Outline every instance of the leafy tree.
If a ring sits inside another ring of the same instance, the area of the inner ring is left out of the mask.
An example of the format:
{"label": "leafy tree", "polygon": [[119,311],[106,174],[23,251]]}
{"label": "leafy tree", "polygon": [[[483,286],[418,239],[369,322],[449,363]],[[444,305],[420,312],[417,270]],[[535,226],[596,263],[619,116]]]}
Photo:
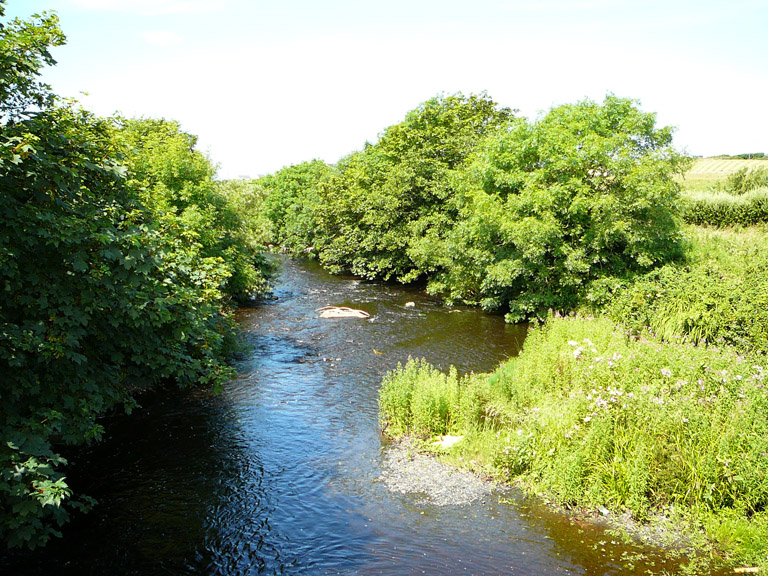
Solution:
{"label": "leafy tree", "polygon": [[316,231],[317,211],[321,209],[318,186],[328,178],[332,172],[332,168],[320,160],[315,160],[284,168],[274,174],[263,177],[259,183],[268,193],[263,204],[267,216],[272,223],[275,234],[274,242],[293,254],[312,254],[314,247]]}
{"label": "leafy tree", "polygon": [[[88,498],[74,496],[65,479],[59,446],[97,440],[102,432],[96,416],[121,404],[129,411],[142,390],[168,382],[221,384],[232,372],[224,361],[233,337],[233,323],[226,309],[224,286],[237,293],[230,280],[236,268],[221,259],[238,242],[205,235],[202,224],[215,215],[214,234],[227,235],[231,221],[224,201],[209,193],[210,167],[193,153],[165,148],[170,158],[162,159],[163,150],[146,151],[138,144],[128,151],[130,171],[121,165],[126,151],[125,131],[71,104],[62,103],[36,78],[43,64],[52,62],[47,48],[64,41],[54,16],[0,26],[0,56],[3,66],[0,88],[0,276],[0,496],[0,539],[9,546],[44,544],[67,519],[71,510],[88,505]],[[178,165],[187,169],[177,181],[172,178]],[[194,211],[201,213],[201,222],[194,222]]]}
{"label": "leafy tree", "polygon": [[359,275],[409,282],[433,272],[434,266],[424,255],[425,247],[444,235],[457,217],[453,201],[452,174],[461,167],[483,136],[509,121],[513,113],[508,108],[501,108],[485,94],[465,96],[459,94],[433,98],[407,114],[404,121],[386,129],[376,144],[370,145],[340,162],[337,173],[318,187],[322,209],[318,215],[320,260],[333,269],[349,269]]}
{"label": "leafy tree", "polygon": [[[30,110],[44,108],[52,103],[54,97],[48,85],[39,81],[38,77],[43,66],[55,64],[49,48],[64,45],[65,38],[58,24],[58,17],[51,13],[43,13],[26,22],[16,19],[8,23],[0,22],[0,103],[0,122],[3,123],[17,119]],[[5,15],[5,0],[0,0],[0,18]]]}
{"label": "leafy tree", "polygon": [[461,181],[461,208],[459,221],[446,241],[435,246],[435,260],[441,261],[444,269],[431,280],[430,291],[447,294],[450,299],[478,303],[489,309],[508,308],[510,322],[545,315],[548,308],[570,310],[580,301],[592,280],[648,269],[680,253],[677,215],[679,188],[671,176],[685,169],[687,160],[673,149],[671,128],[656,128],[654,115],[640,111],[635,101],[608,96],[601,105],[590,101],[557,107],[533,123],[518,118],[505,130],[489,136]]}
{"label": "leafy tree", "polygon": [[122,142],[130,184],[136,187],[144,204],[152,210],[154,218],[163,223],[169,233],[179,235],[200,244],[203,257],[220,257],[228,271],[228,277],[223,289],[225,293],[239,300],[247,299],[256,293],[266,290],[269,268],[261,256],[264,248],[247,232],[246,216],[235,210],[227,201],[214,181],[215,168],[207,157],[195,149],[197,138],[182,131],[178,122],[160,119],[119,119],[119,137]]}

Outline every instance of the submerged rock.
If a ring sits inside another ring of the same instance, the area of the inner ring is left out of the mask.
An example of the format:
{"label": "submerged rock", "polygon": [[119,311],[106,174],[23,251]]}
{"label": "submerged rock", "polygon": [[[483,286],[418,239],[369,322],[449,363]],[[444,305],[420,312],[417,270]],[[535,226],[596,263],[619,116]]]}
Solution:
{"label": "submerged rock", "polygon": [[347,307],[329,306],[324,307],[316,310],[316,312],[319,312],[321,318],[369,318],[370,314],[364,311]]}

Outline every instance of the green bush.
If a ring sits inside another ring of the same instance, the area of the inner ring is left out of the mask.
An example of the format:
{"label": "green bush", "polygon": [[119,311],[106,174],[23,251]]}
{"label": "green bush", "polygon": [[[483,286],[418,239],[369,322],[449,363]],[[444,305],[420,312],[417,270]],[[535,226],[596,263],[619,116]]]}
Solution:
{"label": "green bush", "polygon": [[764,280],[768,272],[768,261],[765,238],[759,230],[753,233],[723,232],[688,229],[687,263],[680,265],[668,265],[625,283],[608,298],[603,312],[638,333],[648,328],[660,337],[670,341],[680,340],[695,343],[728,344],[745,351],[768,351],[768,286]]}
{"label": "green bush", "polygon": [[758,188],[764,188],[768,187],[768,167],[750,168],[745,167],[728,176],[725,185],[726,190],[734,194],[744,194]]}
{"label": "green bush", "polygon": [[[203,383],[219,387],[234,371],[225,363],[234,341],[234,323],[227,307],[230,295],[253,286],[257,273],[240,238],[239,220],[233,217],[224,199],[211,191],[211,163],[189,148],[191,142],[173,123],[138,121],[118,129],[115,121],[101,119],[69,103],[62,103],[36,78],[43,63],[53,63],[47,48],[64,42],[55,17],[45,15],[31,22],[0,24],[0,292],[0,539],[8,546],[40,546],[57,534],[72,510],[88,508],[89,498],[73,493],[66,480],[61,446],[95,442],[103,432],[98,416],[121,405],[130,412],[139,393],[154,386]],[[222,258],[244,257],[235,264]],[[156,140],[160,130],[171,138]]]}
{"label": "green bush", "polygon": [[484,135],[505,124],[512,116],[512,110],[500,107],[485,94],[464,96],[464,94],[434,97],[408,113],[402,122],[386,128],[375,144],[366,144],[363,150],[341,160],[334,175],[318,187],[321,209],[318,213],[317,246],[322,264],[335,271],[349,270],[360,276],[410,282],[429,274],[440,264],[430,260],[429,247],[455,224],[456,212],[452,174],[460,169]]}
{"label": "green bush", "polygon": [[762,223],[768,223],[768,187],[760,189],[755,189],[738,196],[725,192],[710,192],[688,193],[683,198],[683,218],[686,223],[697,225],[726,227],[731,226],[752,226]]}
{"label": "green bush", "polygon": [[404,366],[400,366],[385,377],[380,393],[379,403],[380,409],[380,421],[383,429],[393,436],[412,434],[420,437],[446,434],[454,428],[454,419],[459,401],[459,379],[454,368],[446,375],[437,370],[423,360],[411,360]]}
{"label": "green bush", "polygon": [[129,185],[135,187],[143,204],[152,211],[152,217],[163,224],[174,235],[181,235],[200,245],[203,256],[221,259],[228,272],[226,281],[222,288],[226,294],[238,300],[245,300],[265,291],[271,270],[261,255],[265,247],[259,241],[262,233],[254,231],[246,221],[249,217],[253,221],[258,215],[238,212],[221,192],[222,186],[214,181],[215,168],[208,158],[195,149],[197,138],[182,131],[178,123],[174,121],[150,119],[121,119],[116,119],[119,129],[116,136],[120,140],[124,163],[128,170]]}
{"label": "green bush", "polygon": [[331,167],[320,160],[315,160],[284,168],[272,175],[265,176],[259,180],[259,184],[266,192],[263,209],[274,230],[274,243],[291,254],[311,257],[316,256],[315,239],[317,233],[318,211],[322,209],[318,191],[320,184],[328,179],[333,171]]}
{"label": "green bush", "polygon": [[680,254],[680,237],[677,218],[679,187],[672,176],[683,171],[688,161],[672,149],[672,129],[655,127],[655,115],[641,112],[634,101],[608,96],[601,105],[590,101],[557,107],[532,124],[520,118],[483,141],[474,160],[459,181],[460,214],[445,241],[432,242],[432,259],[443,264],[430,280],[429,290],[455,300],[480,304],[487,309],[507,309],[509,322],[545,316],[548,309],[571,310],[583,300],[586,284],[600,278],[651,269]]}

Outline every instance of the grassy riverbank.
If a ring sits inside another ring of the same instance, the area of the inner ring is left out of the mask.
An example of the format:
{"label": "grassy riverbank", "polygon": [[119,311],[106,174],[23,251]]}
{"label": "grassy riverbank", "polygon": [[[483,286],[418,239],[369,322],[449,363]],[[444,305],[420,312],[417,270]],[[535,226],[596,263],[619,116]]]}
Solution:
{"label": "grassy riverbank", "polygon": [[628,511],[640,522],[673,517],[681,532],[697,539],[704,535],[713,548],[740,562],[765,565],[768,552],[768,399],[763,358],[742,355],[733,350],[665,342],[649,335],[636,337],[606,318],[571,317],[550,319],[543,327],[533,330],[522,353],[491,374],[460,378],[456,373],[442,374],[423,362],[413,361],[386,376],[380,399],[382,424],[388,433],[427,436],[449,433],[466,436],[454,449],[454,458],[472,461],[505,480],[515,482],[562,505],[610,510],[614,514]]}

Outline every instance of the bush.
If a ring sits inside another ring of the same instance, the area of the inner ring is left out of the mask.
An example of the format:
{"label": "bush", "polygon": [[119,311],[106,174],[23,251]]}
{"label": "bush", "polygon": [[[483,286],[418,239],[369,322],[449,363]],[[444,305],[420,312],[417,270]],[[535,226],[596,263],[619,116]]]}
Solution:
{"label": "bush", "polygon": [[379,403],[380,409],[380,421],[383,429],[392,436],[400,436],[404,434],[412,434],[420,437],[446,434],[454,428],[459,398],[459,380],[455,369],[451,369],[447,376],[422,360],[410,360],[404,367],[400,365],[385,377],[380,393]]}
{"label": "bush", "polygon": [[768,167],[763,167],[752,169],[745,167],[728,176],[725,185],[727,191],[738,195],[747,193],[759,188],[768,188]]}
{"label": "bush", "polygon": [[738,196],[723,192],[689,193],[683,197],[683,218],[686,223],[697,225],[726,227],[731,226],[752,226],[762,223],[768,223],[768,187],[761,189],[755,189]]}
{"label": "bush", "polygon": [[172,235],[183,236],[199,245],[203,256],[221,259],[229,274],[222,288],[227,295],[242,301],[267,290],[267,281],[271,271],[261,254],[265,247],[259,242],[261,234],[254,231],[245,220],[257,215],[238,212],[221,193],[222,187],[214,181],[215,168],[208,158],[195,149],[196,137],[182,131],[178,123],[174,121],[150,119],[121,119],[116,119],[119,129],[117,136],[122,146],[123,160],[128,170],[129,185],[135,187],[143,204],[152,211],[152,218],[163,223]]}
{"label": "bush", "polygon": [[712,231],[691,229],[686,265],[669,265],[636,278],[624,285],[608,298],[604,313],[639,333],[648,328],[660,337],[668,341],[680,340],[694,343],[727,344],[745,351],[768,351],[768,288],[764,280],[768,271],[765,241],[756,240],[754,235],[735,232],[719,233]]}
{"label": "bush", "polygon": [[267,192],[263,207],[266,216],[272,224],[274,232],[274,242],[290,254],[315,256],[315,238],[317,231],[318,211],[322,209],[318,192],[318,187],[331,176],[332,168],[320,160],[315,160],[284,168],[272,175],[265,176],[259,180],[259,185]]}
{"label": "bush", "polygon": [[512,110],[500,107],[485,94],[465,96],[458,94],[433,98],[408,113],[402,123],[388,127],[380,136],[376,144],[366,144],[365,148],[340,161],[335,174],[318,187],[321,210],[318,214],[317,245],[322,263],[334,271],[348,270],[367,278],[391,279],[406,283],[429,275],[439,264],[430,259],[429,247],[454,225],[456,216],[452,174],[461,168],[483,136],[506,123],[512,116]]}

